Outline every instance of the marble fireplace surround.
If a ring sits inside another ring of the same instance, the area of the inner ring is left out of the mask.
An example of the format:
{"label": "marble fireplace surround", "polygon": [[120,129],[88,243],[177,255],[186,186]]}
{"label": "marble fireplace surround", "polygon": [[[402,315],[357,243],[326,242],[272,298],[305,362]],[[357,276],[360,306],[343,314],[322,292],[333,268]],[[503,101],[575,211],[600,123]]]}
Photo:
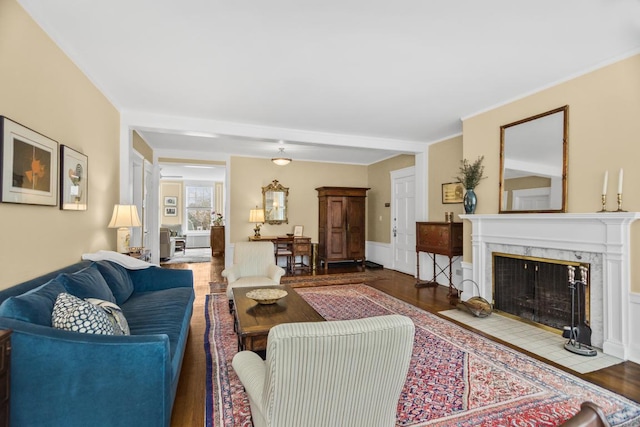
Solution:
{"label": "marble fireplace surround", "polygon": [[[586,262],[590,264],[591,274],[590,282],[592,343],[605,353],[626,360],[637,359],[638,345],[640,331],[632,330],[635,319],[632,308],[633,300],[630,290],[630,224],[640,217],[640,212],[608,212],[588,214],[512,214],[460,215],[462,219],[470,221],[472,225],[472,279],[478,284],[480,296],[492,302],[493,273],[492,268],[492,253],[497,252],[560,260]],[[463,289],[463,297],[476,295],[478,291],[467,280]],[[638,310],[639,306],[635,305],[634,310]]]}

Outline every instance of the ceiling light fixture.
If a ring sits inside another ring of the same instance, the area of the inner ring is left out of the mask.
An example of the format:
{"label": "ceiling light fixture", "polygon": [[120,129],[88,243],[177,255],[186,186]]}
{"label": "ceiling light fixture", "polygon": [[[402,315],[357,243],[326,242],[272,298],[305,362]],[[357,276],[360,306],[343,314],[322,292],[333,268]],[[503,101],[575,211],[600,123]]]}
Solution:
{"label": "ceiling light fixture", "polygon": [[281,166],[283,166],[288,164],[293,160],[290,158],[285,157],[284,148],[280,146],[279,151],[279,157],[272,158],[271,161],[275,164]]}

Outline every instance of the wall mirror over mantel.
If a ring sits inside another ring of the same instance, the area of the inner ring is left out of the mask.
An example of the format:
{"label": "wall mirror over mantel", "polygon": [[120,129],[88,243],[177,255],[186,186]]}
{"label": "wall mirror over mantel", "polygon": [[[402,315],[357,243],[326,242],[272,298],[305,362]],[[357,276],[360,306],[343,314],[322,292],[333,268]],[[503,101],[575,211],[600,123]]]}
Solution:
{"label": "wall mirror over mantel", "polygon": [[263,206],[265,217],[265,222],[269,224],[279,224],[288,223],[288,198],[289,188],[281,185],[277,180],[273,180],[273,182],[267,186],[262,187],[263,201]]}
{"label": "wall mirror over mantel", "polygon": [[554,212],[566,212],[567,196],[567,154],[568,132],[568,105],[559,108],[501,126],[500,163],[500,204],[499,213]]}

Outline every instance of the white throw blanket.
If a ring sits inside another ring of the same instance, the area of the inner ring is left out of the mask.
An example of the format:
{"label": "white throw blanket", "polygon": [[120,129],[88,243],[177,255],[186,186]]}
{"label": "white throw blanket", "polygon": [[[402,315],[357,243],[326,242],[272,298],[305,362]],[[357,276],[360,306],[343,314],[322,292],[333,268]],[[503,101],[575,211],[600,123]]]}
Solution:
{"label": "white throw blanket", "polygon": [[83,260],[100,261],[105,260],[113,262],[132,270],[148,268],[152,266],[158,266],[155,264],[150,263],[113,251],[99,250],[99,252],[83,254],[82,257]]}

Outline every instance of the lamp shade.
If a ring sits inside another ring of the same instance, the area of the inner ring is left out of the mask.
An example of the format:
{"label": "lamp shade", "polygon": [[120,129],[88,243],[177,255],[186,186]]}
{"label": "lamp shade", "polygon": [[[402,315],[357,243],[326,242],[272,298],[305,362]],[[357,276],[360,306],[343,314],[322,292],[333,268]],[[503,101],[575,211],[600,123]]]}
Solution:
{"label": "lamp shade", "polygon": [[289,164],[292,160],[291,158],[285,157],[284,148],[280,148],[279,151],[279,157],[272,158],[271,161],[275,164],[281,166],[283,166]]}
{"label": "lamp shade", "polygon": [[264,211],[263,209],[251,209],[250,211],[249,222],[256,223],[263,223],[265,222]]}
{"label": "lamp shade", "polygon": [[134,227],[138,227],[142,225],[138,215],[137,209],[135,205],[115,205],[114,208],[112,217],[107,228]]}

